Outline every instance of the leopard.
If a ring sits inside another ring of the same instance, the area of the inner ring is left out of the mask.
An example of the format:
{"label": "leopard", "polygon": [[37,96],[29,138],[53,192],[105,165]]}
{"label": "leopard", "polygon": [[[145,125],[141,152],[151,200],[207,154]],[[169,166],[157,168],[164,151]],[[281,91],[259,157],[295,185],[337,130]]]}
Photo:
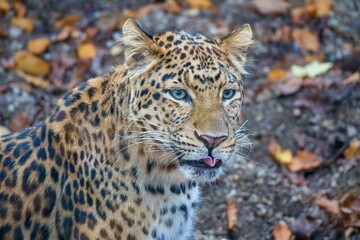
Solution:
{"label": "leopard", "polygon": [[247,23],[222,38],[210,39],[198,33],[188,33],[182,30],[150,35],[146,32],[132,19],[128,19],[123,25],[120,45],[124,50],[124,63],[113,67],[108,74],[90,79],[80,84],[61,97],[45,119],[26,129],[1,136],[0,141],[0,239],[114,239],[131,240],[152,239],[163,240],[192,238],[196,213],[201,206],[202,185],[214,182],[239,156],[245,143],[245,135],[241,133],[244,92],[243,79],[248,48],[254,42],[251,28]]}

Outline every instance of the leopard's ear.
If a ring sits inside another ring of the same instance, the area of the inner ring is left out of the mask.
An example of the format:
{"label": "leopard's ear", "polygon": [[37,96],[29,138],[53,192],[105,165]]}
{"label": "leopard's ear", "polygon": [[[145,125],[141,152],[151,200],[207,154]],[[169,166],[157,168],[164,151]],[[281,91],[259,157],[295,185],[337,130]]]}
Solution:
{"label": "leopard's ear", "polygon": [[253,36],[251,28],[249,24],[246,24],[226,36],[222,39],[221,40],[221,44],[222,46],[229,55],[229,59],[241,74],[246,73],[244,69],[244,64],[246,59],[246,55],[248,47],[254,42],[253,40]]}
{"label": "leopard's ear", "polygon": [[125,61],[129,68],[130,79],[137,76],[149,69],[156,61],[156,55],[158,51],[158,47],[152,39],[152,36],[141,29],[139,25],[132,19],[128,19],[124,24],[122,30],[123,34],[122,41],[124,45],[125,49]]}

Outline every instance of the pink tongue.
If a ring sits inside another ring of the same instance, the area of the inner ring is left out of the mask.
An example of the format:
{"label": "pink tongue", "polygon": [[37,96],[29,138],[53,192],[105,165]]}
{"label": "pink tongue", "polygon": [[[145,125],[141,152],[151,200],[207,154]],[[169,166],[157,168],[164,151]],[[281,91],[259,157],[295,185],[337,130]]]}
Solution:
{"label": "pink tongue", "polygon": [[212,167],[214,167],[216,164],[220,159],[216,158],[214,158],[207,156],[209,157],[206,157],[202,159],[204,162],[206,164]]}

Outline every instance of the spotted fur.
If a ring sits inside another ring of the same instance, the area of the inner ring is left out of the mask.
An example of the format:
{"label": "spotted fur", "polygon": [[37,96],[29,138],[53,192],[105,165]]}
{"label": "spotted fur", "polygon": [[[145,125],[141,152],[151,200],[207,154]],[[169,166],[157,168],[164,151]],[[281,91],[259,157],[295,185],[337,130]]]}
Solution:
{"label": "spotted fur", "polygon": [[[48,118],[34,126],[19,132],[11,133],[0,138],[0,239],[131,239],[187,239],[191,234],[195,210],[199,204],[199,182],[216,180],[223,167],[196,167],[188,163],[202,163],[200,159],[210,156],[221,160],[221,164],[227,165],[240,149],[242,143],[238,132],[243,93],[241,80],[246,50],[251,41],[251,31],[248,24],[222,40],[210,40],[199,34],[188,34],[182,31],[149,36],[133,20],[128,20],[123,27],[123,43],[126,50],[126,64],[116,67],[113,72],[105,76],[92,79],[64,95]],[[214,148],[208,145],[203,136],[222,137],[223,141]],[[189,95],[180,101],[170,94],[173,89],[183,89]],[[225,101],[223,95],[225,89],[234,89],[234,97]]]}

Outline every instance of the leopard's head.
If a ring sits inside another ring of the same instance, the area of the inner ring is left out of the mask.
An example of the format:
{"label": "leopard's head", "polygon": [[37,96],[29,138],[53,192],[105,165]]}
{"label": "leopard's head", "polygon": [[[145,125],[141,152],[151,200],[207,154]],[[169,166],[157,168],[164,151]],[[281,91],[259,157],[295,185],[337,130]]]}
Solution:
{"label": "leopard's head", "polygon": [[222,166],[229,164],[230,159],[239,154],[246,138],[241,132],[241,110],[244,94],[241,76],[244,72],[244,65],[247,48],[252,42],[252,33],[249,25],[245,25],[222,39],[212,40],[198,34],[189,34],[183,31],[166,33],[152,36],[143,31],[131,18],[123,25],[123,40],[125,51],[126,62],[130,79],[129,111],[127,117],[132,120],[128,136],[132,141],[146,145],[149,158],[155,163],[167,166],[176,175],[186,179],[212,181],[216,179],[222,171]]}

